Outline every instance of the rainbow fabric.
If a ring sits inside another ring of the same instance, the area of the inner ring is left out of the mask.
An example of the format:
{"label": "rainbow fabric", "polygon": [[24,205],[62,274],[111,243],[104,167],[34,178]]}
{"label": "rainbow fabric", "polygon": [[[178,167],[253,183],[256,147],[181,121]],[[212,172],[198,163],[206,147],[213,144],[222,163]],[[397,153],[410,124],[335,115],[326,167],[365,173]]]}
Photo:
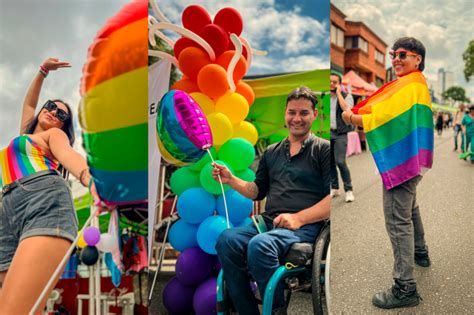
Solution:
{"label": "rainbow fabric", "polygon": [[0,156],[2,157],[2,177],[3,185],[7,185],[21,178],[43,170],[58,169],[58,162],[45,155],[39,146],[32,141],[31,138],[26,135],[21,135],[21,136],[14,138]]}
{"label": "rainbow fabric", "polygon": [[384,186],[388,189],[395,187],[421,174],[425,170],[432,167],[433,157],[433,144],[434,140],[431,101],[426,81],[421,72],[415,71],[383,86],[369,98],[354,108],[354,112],[362,115],[364,129],[368,143],[378,169],[381,175]]}

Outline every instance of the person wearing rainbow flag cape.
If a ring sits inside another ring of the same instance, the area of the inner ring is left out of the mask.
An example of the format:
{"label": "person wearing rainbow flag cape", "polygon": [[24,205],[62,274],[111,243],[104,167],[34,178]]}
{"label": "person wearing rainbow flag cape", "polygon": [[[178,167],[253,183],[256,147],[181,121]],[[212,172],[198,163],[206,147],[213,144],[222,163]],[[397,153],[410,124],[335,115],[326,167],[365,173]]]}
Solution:
{"label": "person wearing rainbow flag cape", "polygon": [[395,282],[392,288],[374,295],[372,302],[375,306],[385,309],[418,305],[421,298],[417,292],[413,273],[415,263],[428,268],[430,261],[424,235],[424,231],[419,209],[416,199],[416,188],[422,177],[423,172],[432,167],[434,138],[431,101],[426,81],[421,71],[424,69],[425,47],[419,40],[409,37],[397,39],[390,53],[393,67],[398,78],[384,85],[370,97],[356,106],[352,111],[343,112],[344,122],[364,127],[369,146],[383,182],[383,203],[386,229],[391,241],[394,257],[393,277]]}

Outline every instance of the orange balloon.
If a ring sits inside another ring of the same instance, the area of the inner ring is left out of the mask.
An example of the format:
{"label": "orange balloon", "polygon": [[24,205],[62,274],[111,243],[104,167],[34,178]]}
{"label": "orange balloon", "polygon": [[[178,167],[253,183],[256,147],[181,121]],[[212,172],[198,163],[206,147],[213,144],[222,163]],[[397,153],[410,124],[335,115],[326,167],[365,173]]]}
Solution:
{"label": "orange balloon", "polygon": [[[236,83],[243,78],[247,71],[247,63],[244,57],[242,56],[241,56],[235,67],[233,74],[233,78],[235,83]],[[233,50],[228,50],[223,53],[218,57],[216,62],[220,65],[227,71],[227,69],[234,55],[235,51]]]}
{"label": "orange balloon", "polygon": [[186,78],[182,78],[182,79],[176,82],[172,85],[172,89],[175,90],[180,90],[185,92],[189,94],[195,92],[199,92],[199,89],[197,85],[193,80]]}
{"label": "orange balloon", "polygon": [[227,82],[226,72],[222,66],[215,64],[208,64],[201,69],[197,77],[197,83],[199,88],[201,92],[210,97],[216,99],[225,94],[229,91],[229,86]]}
{"label": "orange balloon", "polygon": [[251,107],[254,102],[255,98],[255,95],[253,90],[249,85],[242,81],[239,81],[236,85],[236,90],[235,92],[240,94],[245,97],[248,103],[249,107]]}
{"label": "orange balloon", "polygon": [[207,53],[201,49],[196,47],[188,47],[183,50],[180,54],[178,60],[180,70],[190,79],[195,80],[200,70],[205,66],[211,63],[211,61]]}

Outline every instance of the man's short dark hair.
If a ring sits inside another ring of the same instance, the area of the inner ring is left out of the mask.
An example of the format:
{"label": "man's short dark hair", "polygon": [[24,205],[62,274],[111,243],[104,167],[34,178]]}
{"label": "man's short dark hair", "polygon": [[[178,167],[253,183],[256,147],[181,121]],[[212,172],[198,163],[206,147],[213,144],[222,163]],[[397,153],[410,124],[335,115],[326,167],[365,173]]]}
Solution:
{"label": "man's short dark hair", "polygon": [[339,83],[343,82],[342,81],[342,76],[340,74],[333,72],[331,72],[330,76],[337,76],[339,80]]}
{"label": "man's short dark hair", "polygon": [[424,65],[426,50],[423,44],[418,40],[412,37],[402,37],[395,41],[392,48],[395,51],[400,48],[404,48],[405,49],[416,53],[420,55],[422,58],[421,62],[418,67],[419,70],[422,71],[424,70]]}
{"label": "man's short dark hair", "polygon": [[309,100],[312,104],[313,111],[314,110],[315,110],[318,103],[317,97],[313,91],[307,87],[303,86],[302,86],[293,90],[288,96],[286,102],[286,107],[290,101],[295,100],[304,99]]}

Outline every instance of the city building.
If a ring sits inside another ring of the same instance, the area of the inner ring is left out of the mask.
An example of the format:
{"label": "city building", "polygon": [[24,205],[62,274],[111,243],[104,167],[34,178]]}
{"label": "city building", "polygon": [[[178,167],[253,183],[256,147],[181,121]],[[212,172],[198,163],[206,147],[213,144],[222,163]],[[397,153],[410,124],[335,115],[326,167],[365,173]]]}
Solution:
{"label": "city building", "polygon": [[388,45],[373,31],[361,21],[350,21],[346,20],[346,15],[339,9],[335,5],[331,4],[330,12],[331,30],[331,69],[345,75],[352,70],[361,78],[369,84],[373,84],[379,87],[386,82],[386,57]]}

